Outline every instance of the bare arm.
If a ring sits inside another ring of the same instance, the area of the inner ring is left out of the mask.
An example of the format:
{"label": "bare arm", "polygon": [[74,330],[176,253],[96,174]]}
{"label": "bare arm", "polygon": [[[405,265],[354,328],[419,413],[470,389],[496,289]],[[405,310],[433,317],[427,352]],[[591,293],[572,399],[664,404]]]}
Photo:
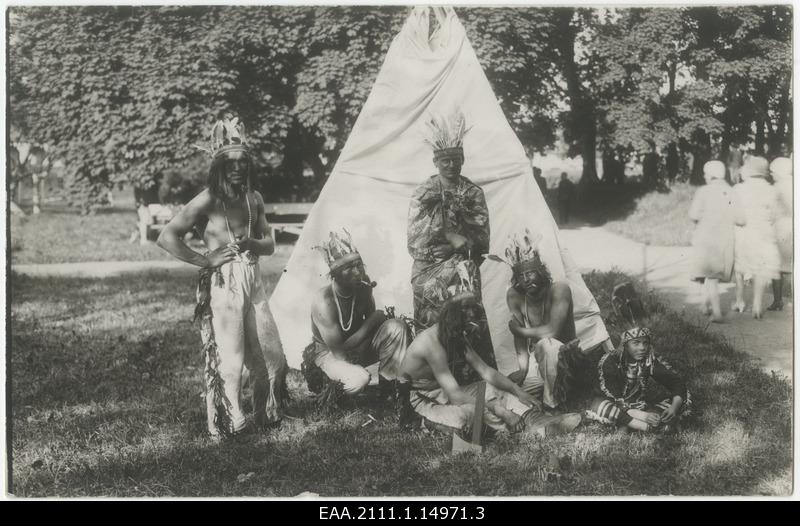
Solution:
{"label": "bare arm", "polygon": [[546,338],[554,338],[561,332],[563,327],[571,313],[572,305],[572,298],[571,291],[568,285],[564,283],[554,283],[551,291],[552,297],[552,305],[549,319],[546,324],[534,327],[526,328],[522,326],[519,322],[512,319],[509,325],[511,332],[516,336],[533,339],[536,341]]}
{"label": "bare arm", "polygon": [[[528,340],[521,336],[514,334],[514,342],[519,369],[509,375],[510,379],[519,386],[527,375],[529,366]],[[507,293],[507,304],[511,313],[512,317],[519,325],[523,325],[523,314],[521,310],[521,303],[518,298],[518,293],[511,288]]]}
{"label": "bare arm", "polygon": [[344,360],[349,352],[359,349],[368,342],[374,331],[386,319],[382,311],[373,311],[358,330],[349,337],[345,339],[336,314],[329,307],[324,296],[316,300],[312,309],[312,319],[318,329],[323,340],[337,358]]}
{"label": "bare arm", "polygon": [[451,404],[458,405],[474,404],[475,400],[460,387],[451,372],[447,364],[446,354],[440,343],[435,338],[431,338],[433,342],[430,349],[426,349],[425,358],[437,382],[447,397]]}
{"label": "bare arm", "polygon": [[234,259],[235,255],[234,251],[227,247],[223,247],[210,253],[208,257],[191,250],[183,241],[184,237],[201,218],[210,214],[214,208],[213,200],[208,191],[204,190],[183,207],[180,211],[164,228],[158,237],[157,244],[178,259],[200,267],[215,267]]}
{"label": "bare arm", "polygon": [[496,388],[517,396],[525,405],[532,406],[535,402],[532,396],[525,392],[516,384],[493,368],[487,365],[474,350],[465,338],[465,344],[467,348],[465,355],[466,360],[485,381]]}

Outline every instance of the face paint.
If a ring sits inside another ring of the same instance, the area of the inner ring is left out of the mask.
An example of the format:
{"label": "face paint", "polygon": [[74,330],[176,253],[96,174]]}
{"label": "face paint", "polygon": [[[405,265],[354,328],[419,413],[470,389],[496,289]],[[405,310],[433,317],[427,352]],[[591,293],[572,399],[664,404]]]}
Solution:
{"label": "face paint", "polygon": [[243,152],[230,152],[226,154],[225,163],[225,171],[228,181],[231,185],[240,187],[246,184],[248,175],[249,164]]}
{"label": "face paint", "polygon": [[338,270],[336,279],[340,284],[350,287],[362,286],[362,282],[370,282],[369,277],[366,273],[363,263],[359,261],[359,262],[349,265]]}

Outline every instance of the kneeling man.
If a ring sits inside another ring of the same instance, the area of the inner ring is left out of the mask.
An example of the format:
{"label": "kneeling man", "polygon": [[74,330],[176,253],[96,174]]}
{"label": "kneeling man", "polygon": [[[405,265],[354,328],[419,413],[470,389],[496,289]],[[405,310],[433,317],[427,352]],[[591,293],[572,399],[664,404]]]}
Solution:
{"label": "kneeling man", "polygon": [[545,435],[570,431],[580,423],[580,415],[574,414],[550,418],[544,417],[536,399],[486,363],[491,357],[479,355],[473,342],[486,328],[485,314],[482,306],[473,292],[473,285],[463,279],[459,285],[443,288],[440,293],[444,302],[437,322],[418,335],[408,349],[401,368],[404,378],[411,381],[410,403],[416,412],[434,424],[456,431],[466,431],[471,421],[475,406],[475,397],[480,382],[486,382],[484,423],[496,430],[519,431],[526,429]]}
{"label": "kneeling man", "polygon": [[344,392],[351,395],[359,393],[369,384],[372,377],[379,375],[386,381],[396,380],[397,371],[411,338],[410,330],[404,322],[398,319],[388,319],[383,311],[376,310],[372,289],[375,285],[366,273],[364,264],[352,241],[350,234],[346,230],[343,235],[331,232],[330,239],[323,247],[316,247],[323,252],[330,270],[331,284],[320,289],[313,298],[311,317],[313,341],[303,359],[312,362],[331,380],[342,384]]}

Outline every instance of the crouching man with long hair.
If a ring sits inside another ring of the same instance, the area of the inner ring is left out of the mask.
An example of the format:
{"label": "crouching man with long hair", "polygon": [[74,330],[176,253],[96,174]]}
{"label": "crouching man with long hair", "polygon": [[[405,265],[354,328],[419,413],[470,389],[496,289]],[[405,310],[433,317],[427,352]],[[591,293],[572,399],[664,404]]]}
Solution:
{"label": "crouching man with long hair", "polygon": [[548,417],[543,414],[540,402],[487,363],[495,364],[493,356],[480,356],[474,341],[487,329],[484,309],[472,291],[472,284],[463,281],[459,286],[444,289],[439,293],[445,299],[439,317],[439,321],[419,334],[408,348],[401,369],[403,375],[411,381],[410,403],[414,410],[429,423],[446,430],[465,432],[469,426],[475,409],[475,397],[481,381],[486,383],[483,423],[495,430],[515,432],[527,430],[546,435],[570,431],[580,423],[580,415],[571,414]]}

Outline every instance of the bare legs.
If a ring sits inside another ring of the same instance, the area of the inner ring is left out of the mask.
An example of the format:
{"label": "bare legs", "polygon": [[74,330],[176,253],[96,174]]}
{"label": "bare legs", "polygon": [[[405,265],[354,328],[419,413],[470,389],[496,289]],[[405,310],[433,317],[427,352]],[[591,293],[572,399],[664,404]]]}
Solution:
{"label": "bare legs", "polygon": [[736,283],[736,300],[733,306],[732,305],[732,310],[738,312],[744,312],[746,307],[744,299],[744,275],[738,271],[735,273]]}
{"label": "bare legs", "polygon": [[763,314],[763,297],[766,286],[766,279],[760,276],[755,276],[754,280],[753,303],[753,316],[757,319],[761,319]]}
{"label": "bare legs", "polygon": [[[753,279],[753,316],[757,319],[761,319],[763,315],[763,301],[764,291],[767,285],[767,279],[762,276],[755,275]],[[740,312],[744,312],[745,308],[744,293],[745,284],[743,274],[736,272],[736,301],[733,306],[732,310]]]}
{"label": "bare legs", "polygon": [[723,314],[722,316],[718,285],[718,279],[712,278],[706,278],[703,288],[704,288],[704,305],[707,309],[709,306],[712,317],[712,321],[719,323],[723,321]]}

